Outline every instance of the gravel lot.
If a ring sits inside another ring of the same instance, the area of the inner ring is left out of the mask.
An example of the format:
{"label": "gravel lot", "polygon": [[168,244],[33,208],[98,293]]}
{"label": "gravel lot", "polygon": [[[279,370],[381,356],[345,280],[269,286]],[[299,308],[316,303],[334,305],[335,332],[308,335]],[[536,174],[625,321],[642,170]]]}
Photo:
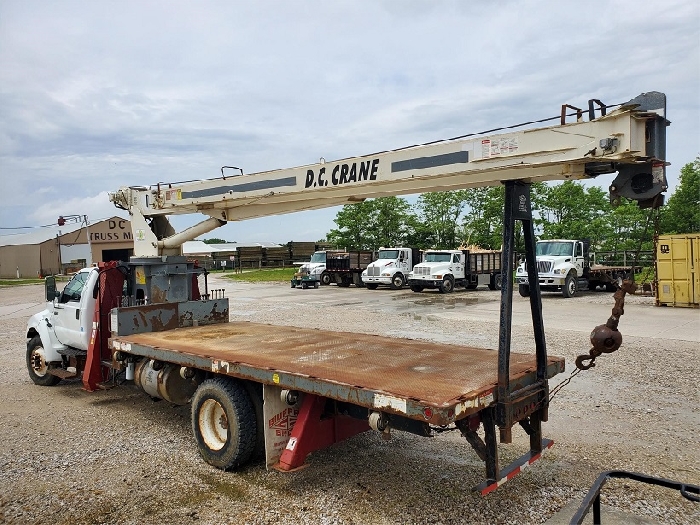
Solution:
{"label": "gravel lot", "polygon": [[[377,433],[367,433],[310,456],[308,468],[284,475],[256,463],[239,472],[225,473],[208,466],[198,457],[191,431],[188,406],[178,407],[152,400],[132,385],[87,394],[77,381],[64,381],[52,388],[33,386],[25,370],[26,319],[42,307],[43,286],[0,287],[0,523],[98,524],[227,523],[392,524],[421,523],[543,523],[564,506],[581,499],[601,470],[625,469],[700,485],[698,378],[699,338],[681,334],[700,332],[700,311],[655,308],[651,297],[630,297],[620,327],[625,340],[619,352],[601,357],[596,368],[580,374],[554,398],[544,432],[556,445],[529,469],[485,498],[470,490],[483,479],[483,464],[457,431],[443,433],[430,440],[395,431],[392,440],[384,442]],[[231,300],[231,319],[401,336],[492,348],[497,348],[499,293],[486,291],[458,292],[449,296],[327,287],[316,290],[293,290],[285,285],[255,285],[211,280],[211,287],[225,287]],[[544,296],[546,334],[549,354],[565,356],[568,372],[552,379],[551,386],[566,378],[577,354],[588,353],[590,326],[577,321],[593,310],[600,325],[611,315],[612,295],[598,292],[567,300],[552,295]],[[700,523],[700,509],[671,490],[612,480],[604,492],[604,503],[660,523],[685,524]],[[499,446],[502,466],[525,452],[529,443],[523,431],[514,428],[514,443]],[[513,351],[532,351],[532,328],[519,322],[513,326]],[[669,333],[668,320],[687,319],[686,332]],[[628,319],[646,328],[643,337],[625,330]],[[515,309],[521,313],[528,302],[515,294]],[[484,312],[497,312],[485,321]]]}

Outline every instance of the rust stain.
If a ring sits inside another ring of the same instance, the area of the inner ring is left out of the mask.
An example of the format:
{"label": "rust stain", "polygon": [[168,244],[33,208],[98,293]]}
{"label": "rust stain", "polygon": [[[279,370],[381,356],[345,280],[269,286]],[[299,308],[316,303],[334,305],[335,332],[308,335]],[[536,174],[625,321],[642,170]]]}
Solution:
{"label": "rust stain", "polygon": [[[305,377],[320,378],[324,381],[382,391],[401,398],[410,398],[435,406],[446,406],[460,399],[474,398],[491,389],[498,383],[497,370],[498,352],[495,350],[370,335],[307,329],[242,322],[230,322],[221,324],[174,329],[166,332],[137,334],[119,338],[124,342],[169,349],[186,354],[201,356],[233,363],[241,363],[262,369],[279,370]],[[527,374],[537,370],[534,349],[532,354],[510,353],[511,380],[519,384]],[[558,363],[563,370],[564,359],[560,357],[548,357],[548,364]]]}

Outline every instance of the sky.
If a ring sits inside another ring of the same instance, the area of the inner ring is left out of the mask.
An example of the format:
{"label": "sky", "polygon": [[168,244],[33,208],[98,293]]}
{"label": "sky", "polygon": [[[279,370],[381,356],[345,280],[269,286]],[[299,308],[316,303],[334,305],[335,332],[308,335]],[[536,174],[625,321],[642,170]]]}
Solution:
{"label": "sky", "polygon": [[[241,166],[246,173],[290,167],[376,152],[557,115],[564,103],[586,108],[589,98],[618,104],[650,90],[667,93],[667,150],[669,194],[675,189],[681,167],[700,155],[700,3],[695,0],[643,1],[417,1],[413,0],[317,1],[272,0],[266,1],[76,1],[0,0],[0,235],[28,231],[11,229],[55,224],[59,215],[87,215],[90,222],[125,214],[109,203],[107,193],[125,186],[218,177],[221,165]],[[315,241],[326,237],[339,207],[226,224],[202,237],[242,242]],[[177,231],[205,218],[200,214],[174,217]],[[613,176],[594,182],[607,190]]]}

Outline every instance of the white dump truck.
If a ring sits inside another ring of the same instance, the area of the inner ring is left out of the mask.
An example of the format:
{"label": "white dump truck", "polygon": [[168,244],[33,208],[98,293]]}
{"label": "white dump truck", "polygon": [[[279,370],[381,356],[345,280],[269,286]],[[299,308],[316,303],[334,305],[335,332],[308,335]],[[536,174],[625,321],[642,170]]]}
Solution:
{"label": "white dump truck", "polygon": [[420,262],[420,251],[418,248],[396,247],[390,248],[379,248],[378,253],[377,260],[371,263],[362,273],[361,278],[367,289],[373,290],[377,289],[379,285],[386,285],[393,289],[402,289],[407,282],[408,276],[414,266]]}
{"label": "white dump truck", "polygon": [[408,276],[408,284],[413,292],[421,292],[425,289],[438,289],[442,293],[451,293],[456,286],[462,286],[468,289],[475,289],[480,285],[486,285],[493,290],[500,289],[502,280],[501,273],[501,262],[502,252],[494,251],[472,253],[468,250],[429,250],[423,253],[423,261],[414,267],[412,272]]}

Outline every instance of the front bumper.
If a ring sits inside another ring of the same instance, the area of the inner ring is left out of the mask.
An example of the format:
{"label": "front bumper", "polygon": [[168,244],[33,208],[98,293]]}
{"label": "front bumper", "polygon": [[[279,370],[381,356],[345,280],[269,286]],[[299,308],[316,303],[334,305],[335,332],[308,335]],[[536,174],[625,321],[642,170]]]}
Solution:
{"label": "front bumper", "polygon": [[424,279],[408,279],[407,283],[409,287],[412,286],[421,286],[425,288],[437,288],[441,286],[443,281],[442,280]]}
{"label": "front bumper", "polygon": [[[542,286],[563,286],[565,282],[565,277],[560,276],[548,275],[540,275],[538,278],[539,284]],[[523,276],[516,276],[516,280],[517,284],[527,285],[529,283],[527,275]]]}
{"label": "front bumper", "polygon": [[391,285],[391,277],[373,276],[363,276],[362,279],[363,283],[368,284],[380,284]]}

